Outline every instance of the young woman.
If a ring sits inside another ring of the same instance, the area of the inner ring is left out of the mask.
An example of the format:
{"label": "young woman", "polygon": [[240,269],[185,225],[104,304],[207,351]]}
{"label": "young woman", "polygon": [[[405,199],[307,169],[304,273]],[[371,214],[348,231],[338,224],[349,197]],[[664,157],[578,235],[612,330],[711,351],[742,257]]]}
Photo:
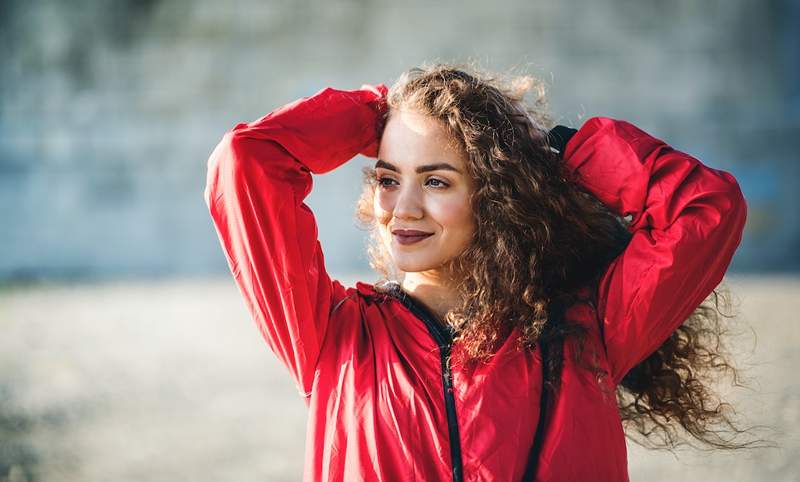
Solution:
{"label": "young woman", "polygon": [[[734,176],[704,164],[623,120],[593,116],[576,130],[562,125],[548,131],[542,107],[527,108],[522,97],[534,81],[526,76],[509,83],[465,68],[438,64],[405,72],[393,87],[366,84],[355,90],[325,89],[281,107],[252,122],[239,124],[226,134],[210,156],[205,197],[233,276],[264,338],[292,376],[309,409],[304,481],[402,480],[437,481],[628,481],[624,427],[669,446],[681,432],[713,446],[728,446],[734,442],[718,436],[719,425],[735,428],[701,376],[726,365],[716,345],[720,331],[715,311],[701,304],[720,282],[742,237],[747,206]],[[372,229],[371,264],[384,275],[378,282],[345,287],[327,274],[312,212],[303,201],[312,188],[312,175],[329,172],[359,154],[376,159],[374,167],[364,167],[365,181],[358,217]]]}

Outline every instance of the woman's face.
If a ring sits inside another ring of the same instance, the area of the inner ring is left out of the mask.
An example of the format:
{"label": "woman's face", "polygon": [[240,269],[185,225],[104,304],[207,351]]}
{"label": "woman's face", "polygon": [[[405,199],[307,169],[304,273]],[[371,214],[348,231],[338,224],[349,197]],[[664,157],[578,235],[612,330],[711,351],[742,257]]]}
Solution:
{"label": "woman's face", "polygon": [[418,272],[438,269],[470,245],[475,229],[470,199],[474,185],[466,169],[468,158],[466,152],[450,136],[443,124],[433,118],[408,110],[393,110],[383,132],[375,168],[378,181],[374,198],[374,211],[382,241],[398,269],[405,272]]}

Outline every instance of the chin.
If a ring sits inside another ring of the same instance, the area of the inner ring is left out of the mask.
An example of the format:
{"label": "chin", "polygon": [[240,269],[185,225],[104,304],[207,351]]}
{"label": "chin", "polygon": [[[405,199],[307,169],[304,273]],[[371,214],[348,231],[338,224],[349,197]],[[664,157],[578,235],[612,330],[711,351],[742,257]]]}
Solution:
{"label": "chin", "polygon": [[394,257],[393,261],[398,270],[408,273],[424,271],[434,268],[438,264],[421,260],[410,259],[406,256],[402,256],[398,257]]}
{"label": "chin", "polygon": [[403,272],[410,273],[422,271],[426,270],[426,265],[421,265],[420,263],[398,262],[394,262],[397,269]]}

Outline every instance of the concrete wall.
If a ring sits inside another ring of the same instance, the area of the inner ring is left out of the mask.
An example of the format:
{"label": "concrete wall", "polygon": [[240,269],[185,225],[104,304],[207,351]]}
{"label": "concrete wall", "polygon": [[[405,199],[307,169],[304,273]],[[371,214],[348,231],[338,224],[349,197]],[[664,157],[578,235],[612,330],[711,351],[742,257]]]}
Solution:
{"label": "concrete wall", "polygon": [[[5,54],[0,69],[0,279],[8,281],[58,277],[195,276],[228,270],[202,198],[208,154],[227,129],[325,87],[356,88],[363,83],[392,82],[401,71],[425,61],[475,60],[497,71],[513,68],[539,75],[549,83],[551,111],[563,123],[576,126],[594,114],[625,118],[667,142],[737,176],[749,202],[750,214],[743,243],[731,270],[797,270],[800,266],[800,202],[796,188],[800,175],[795,149],[800,127],[798,3],[788,1],[638,1],[487,2],[243,1],[232,4],[210,1],[44,1],[5,1],[0,8],[0,39]],[[353,210],[363,158],[359,158],[317,179],[308,203],[316,213],[329,271],[349,273],[367,270],[363,233],[353,226]]]}

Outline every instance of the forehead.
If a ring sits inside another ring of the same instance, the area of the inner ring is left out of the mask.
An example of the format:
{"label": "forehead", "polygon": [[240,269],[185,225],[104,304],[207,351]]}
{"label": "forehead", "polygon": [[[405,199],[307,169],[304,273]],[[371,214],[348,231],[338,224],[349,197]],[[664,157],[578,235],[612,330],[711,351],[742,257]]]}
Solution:
{"label": "forehead", "polygon": [[379,152],[379,158],[400,166],[412,166],[434,162],[446,161],[460,168],[466,166],[467,156],[463,149],[441,121],[411,110],[393,110],[382,134]]}

